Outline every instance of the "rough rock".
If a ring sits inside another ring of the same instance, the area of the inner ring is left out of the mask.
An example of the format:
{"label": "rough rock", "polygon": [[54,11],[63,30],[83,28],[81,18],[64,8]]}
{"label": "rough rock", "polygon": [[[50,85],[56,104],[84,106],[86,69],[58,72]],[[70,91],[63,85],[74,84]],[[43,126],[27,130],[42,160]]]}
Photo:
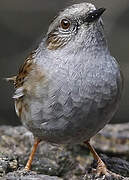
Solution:
{"label": "rough rock", "polygon": [[124,123],[126,124],[115,124],[111,125],[111,124],[108,125],[93,138],[92,139],[92,146],[93,144],[95,148],[103,152],[110,153],[120,154],[124,154],[129,156],[129,123]]}
{"label": "rough rock", "polygon": [[106,176],[97,177],[93,170],[96,168],[96,163],[93,158],[86,146],[82,144],[79,145],[63,147],[64,146],[58,146],[54,144],[49,144],[45,142],[41,142],[36,153],[32,166],[32,171],[28,172],[24,171],[24,167],[28,158],[34,140],[33,135],[22,126],[17,127],[5,126],[0,126],[0,176],[2,180],[29,180],[33,179],[37,180],[41,179],[42,180],[90,180],[109,179],[113,180],[115,179],[120,180],[122,179],[129,180],[129,154],[127,148],[129,149],[128,136],[129,138],[128,124],[124,125],[109,125],[95,137],[93,138],[92,142],[98,151],[102,154],[101,157],[107,166],[109,170],[109,175],[105,177]]}
{"label": "rough rock", "polygon": [[54,177],[53,175],[53,177],[46,175],[37,174],[32,172],[28,172],[18,171],[17,172],[9,173],[4,177],[1,179],[6,180],[62,180],[62,178]]}

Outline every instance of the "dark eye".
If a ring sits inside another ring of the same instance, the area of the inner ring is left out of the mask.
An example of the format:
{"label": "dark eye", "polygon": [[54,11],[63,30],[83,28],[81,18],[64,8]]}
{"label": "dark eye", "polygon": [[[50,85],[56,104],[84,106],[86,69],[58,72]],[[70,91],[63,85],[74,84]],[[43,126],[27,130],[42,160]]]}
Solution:
{"label": "dark eye", "polygon": [[71,24],[69,20],[65,19],[62,19],[61,22],[61,27],[66,30],[67,29],[69,28]]}

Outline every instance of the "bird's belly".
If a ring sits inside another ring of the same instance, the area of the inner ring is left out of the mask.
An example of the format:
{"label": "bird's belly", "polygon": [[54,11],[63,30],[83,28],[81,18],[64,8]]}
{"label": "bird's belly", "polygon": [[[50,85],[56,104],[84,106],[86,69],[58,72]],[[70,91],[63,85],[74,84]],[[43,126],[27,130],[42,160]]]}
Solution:
{"label": "bird's belly", "polygon": [[112,117],[116,110],[117,103],[116,101],[111,104],[111,103],[107,104],[106,103],[104,107],[98,107],[98,104],[94,101],[90,99],[86,99],[82,102],[78,103],[71,106],[66,103],[66,105],[62,105],[57,102],[52,106],[48,108],[44,107],[43,109],[43,105],[39,102],[33,101],[35,102],[31,103],[30,112],[24,113],[22,120],[24,124],[29,130],[33,132],[34,136],[39,137],[40,139],[54,143],[60,144],[71,143],[79,143],[85,140],[88,140],[93,136],[106,125],[109,120],[111,120]]}
{"label": "bird's belly", "polygon": [[95,73],[94,68],[89,71],[85,71],[81,79],[77,74],[77,78],[70,76],[71,79],[63,78],[62,79],[61,74],[52,79],[51,83],[48,83],[49,87],[44,92],[44,97],[41,102],[38,98],[32,99],[27,100],[27,96],[25,99],[29,105],[29,112],[22,113],[21,119],[24,124],[29,130],[33,132],[34,136],[38,137],[43,140],[59,144],[72,143],[78,143],[84,140],[89,140],[93,136],[100,130],[109,122],[116,111],[120,95],[120,84],[117,84],[117,72],[113,71],[112,73],[106,71],[106,65],[105,70],[101,75],[98,68]]}

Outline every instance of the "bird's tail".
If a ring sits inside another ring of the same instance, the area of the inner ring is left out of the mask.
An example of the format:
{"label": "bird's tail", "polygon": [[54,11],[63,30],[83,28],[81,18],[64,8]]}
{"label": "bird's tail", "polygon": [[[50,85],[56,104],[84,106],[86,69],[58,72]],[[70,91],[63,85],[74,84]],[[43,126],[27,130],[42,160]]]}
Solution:
{"label": "bird's tail", "polygon": [[8,82],[13,82],[14,85],[16,81],[16,76],[12,76],[12,77],[7,78],[3,78]]}

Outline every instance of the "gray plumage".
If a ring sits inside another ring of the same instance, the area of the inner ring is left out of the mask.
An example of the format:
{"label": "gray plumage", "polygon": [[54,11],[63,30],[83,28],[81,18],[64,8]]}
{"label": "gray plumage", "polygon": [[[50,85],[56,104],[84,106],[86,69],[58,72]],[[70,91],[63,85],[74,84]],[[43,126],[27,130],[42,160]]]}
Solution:
{"label": "gray plumage", "polygon": [[[103,26],[101,18],[99,18],[92,22],[87,22],[86,18],[88,14],[95,10],[94,5],[87,3],[80,4],[76,4],[69,7],[60,13],[58,17],[53,21],[49,28],[47,35],[40,44],[33,57],[33,61],[40,69],[44,74],[45,79],[35,86],[35,94],[28,95],[23,92],[24,98],[24,102],[28,104],[29,108],[29,112],[24,112],[21,117],[23,123],[34,135],[40,139],[58,144],[73,143],[79,143],[88,140],[104,127],[111,119],[116,111],[117,110],[122,90],[122,80],[119,66],[115,59],[110,54],[104,34]],[[65,18],[71,22],[69,30],[62,30],[59,25],[61,20]],[[53,40],[53,45],[49,42]],[[33,68],[32,74],[35,70]],[[22,89],[19,93],[21,93]]]}

